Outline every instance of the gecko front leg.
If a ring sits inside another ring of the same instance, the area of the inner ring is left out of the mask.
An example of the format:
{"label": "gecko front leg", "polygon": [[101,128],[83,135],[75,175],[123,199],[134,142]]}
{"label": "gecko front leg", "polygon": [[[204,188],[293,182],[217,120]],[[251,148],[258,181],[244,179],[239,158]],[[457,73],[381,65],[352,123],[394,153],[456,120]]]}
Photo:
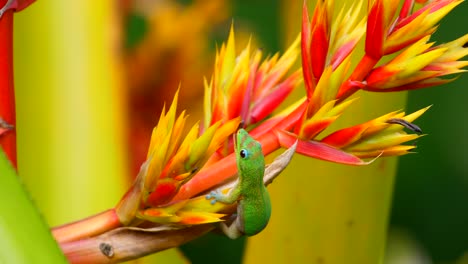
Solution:
{"label": "gecko front leg", "polygon": [[[209,202],[214,205],[216,202],[220,202],[224,203],[231,204],[237,201],[240,195],[240,190],[236,188],[226,195],[225,195],[219,190],[213,191],[209,193],[209,194],[205,196],[207,200],[213,199]],[[241,230],[242,223],[237,212],[237,215],[233,222],[229,226],[225,223],[220,223],[219,226],[222,232],[231,239],[235,239],[245,234]]]}
{"label": "gecko front leg", "polygon": [[216,202],[220,202],[228,204],[232,204],[237,201],[240,195],[240,190],[236,187],[227,194],[224,194],[219,190],[212,191],[207,195],[204,197],[209,200],[212,199],[210,202],[211,204],[215,204]]}

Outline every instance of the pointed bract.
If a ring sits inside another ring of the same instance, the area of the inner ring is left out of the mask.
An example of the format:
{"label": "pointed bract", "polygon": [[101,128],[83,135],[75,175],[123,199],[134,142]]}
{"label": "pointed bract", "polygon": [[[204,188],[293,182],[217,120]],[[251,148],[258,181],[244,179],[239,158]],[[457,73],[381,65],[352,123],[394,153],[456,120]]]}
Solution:
{"label": "pointed bract", "polygon": [[272,113],[294,88],[298,86],[300,79],[300,74],[287,75],[299,55],[298,45],[300,41],[298,37],[281,57],[277,54],[269,58],[265,59],[261,63],[262,53],[259,49],[252,55],[250,43],[236,56],[234,34],[232,29],[227,45],[223,44],[216,58],[215,68],[212,79],[209,83],[205,81],[205,96],[204,100],[205,120],[203,130],[219,121],[223,123],[234,118],[241,117],[244,127],[259,122],[268,115]]}

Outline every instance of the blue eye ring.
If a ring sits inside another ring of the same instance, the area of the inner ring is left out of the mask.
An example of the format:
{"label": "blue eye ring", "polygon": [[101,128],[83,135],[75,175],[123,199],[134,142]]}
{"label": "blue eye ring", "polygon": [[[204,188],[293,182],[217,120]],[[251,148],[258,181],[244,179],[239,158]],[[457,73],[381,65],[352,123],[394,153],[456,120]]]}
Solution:
{"label": "blue eye ring", "polygon": [[240,157],[244,159],[248,157],[249,155],[248,156],[249,152],[245,149],[241,149],[239,153]]}

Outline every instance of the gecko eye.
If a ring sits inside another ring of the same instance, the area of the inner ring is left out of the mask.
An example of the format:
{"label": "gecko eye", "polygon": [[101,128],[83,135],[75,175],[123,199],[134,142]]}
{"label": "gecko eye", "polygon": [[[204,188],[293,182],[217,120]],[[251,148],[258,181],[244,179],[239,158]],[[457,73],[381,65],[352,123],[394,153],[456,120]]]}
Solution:
{"label": "gecko eye", "polygon": [[248,151],[244,149],[241,149],[240,153],[240,157],[243,158],[249,157],[248,156]]}

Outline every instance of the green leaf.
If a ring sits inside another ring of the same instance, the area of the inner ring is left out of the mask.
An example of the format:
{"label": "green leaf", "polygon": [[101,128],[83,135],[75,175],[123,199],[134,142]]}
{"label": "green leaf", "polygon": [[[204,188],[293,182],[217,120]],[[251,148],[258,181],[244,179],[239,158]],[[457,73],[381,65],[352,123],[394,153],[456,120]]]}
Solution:
{"label": "green leaf", "polygon": [[0,184],[1,188],[0,195],[0,263],[67,263],[57,244],[53,238],[47,226],[20,182],[14,170],[3,152],[4,151],[0,151]]}

